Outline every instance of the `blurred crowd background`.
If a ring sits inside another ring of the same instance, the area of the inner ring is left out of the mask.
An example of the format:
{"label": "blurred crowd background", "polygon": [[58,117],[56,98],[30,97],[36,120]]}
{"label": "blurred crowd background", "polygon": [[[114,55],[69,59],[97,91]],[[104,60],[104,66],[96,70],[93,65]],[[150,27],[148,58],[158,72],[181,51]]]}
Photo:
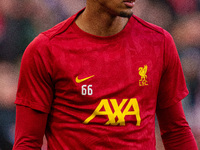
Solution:
{"label": "blurred crowd background", "polygon": [[[15,106],[14,104],[20,66],[21,57],[26,47],[39,33],[52,27],[56,24],[66,19],[85,6],[85,0],[0,0],[0,150],[11,150],[14,141],[15,119]],[[136,0],[136,4],[134,10],[134,14],[147,21],[162,27],[171,33],[173,37],[177,47],[181,60],[188,88],[190,93],[183,101],[184,110],[188,121],[197,142],[199,149],[200,147],[200,0]],[[157,150],[164,150],[160,136],[158,124],[156,124],[156,130]],[[42,149],[46,150],[46,142],[44,138],[44,145]]]}

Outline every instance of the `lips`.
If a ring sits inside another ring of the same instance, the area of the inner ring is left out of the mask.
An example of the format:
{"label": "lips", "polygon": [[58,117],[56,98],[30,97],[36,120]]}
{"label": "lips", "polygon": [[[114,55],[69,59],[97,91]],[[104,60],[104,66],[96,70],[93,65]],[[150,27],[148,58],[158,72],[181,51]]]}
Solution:
{"label": "lips", "polygon": [[135,4],[135,0],[124,0],[123,2],[127,7],[132,8]]}

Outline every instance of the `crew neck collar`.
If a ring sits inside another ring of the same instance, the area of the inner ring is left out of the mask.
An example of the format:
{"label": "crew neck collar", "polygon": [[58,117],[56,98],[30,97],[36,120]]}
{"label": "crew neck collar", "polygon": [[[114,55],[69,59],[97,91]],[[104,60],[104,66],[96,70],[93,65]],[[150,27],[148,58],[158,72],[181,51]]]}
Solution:
{"label": "crew neck collar", "polygon": [[121,39],[125,35],[130,33],[132,27],[131,25],[134,19],[133,18],[133,17],[130,18],[124,28],[119,32],[113,35],[107,36],[99,36],[88,33],[79,28],[77,24],[75,23],[75,19],[83,12],[85,8],[84,8],[75,15],[75,18],[72,24],[72,28],[73,28],[75,32],[77,32],[82,36],[86,38],[89,38],[91,40],[106,41],[109,42],[113,40]]}

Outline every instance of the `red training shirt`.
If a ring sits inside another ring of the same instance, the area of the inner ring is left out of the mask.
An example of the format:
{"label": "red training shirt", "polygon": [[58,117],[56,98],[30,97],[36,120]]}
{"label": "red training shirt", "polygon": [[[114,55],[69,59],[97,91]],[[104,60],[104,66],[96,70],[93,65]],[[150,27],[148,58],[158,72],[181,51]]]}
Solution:
{"label": "red training shirt", "polygon": [[74,20],[81,11],[67,20],[61,23],[49,30],[40,34],[27,48],[23,56],[22,60],[17,97],[15,103],[21,105],[29,107],[49,114],[46,130],[46,134],[49,150],[72,149],[104,149],[120,149],[155,150],[155,114],[156,108],[159,109],[167,108],[175,104],[182,99],[188,94],[178,54],[172,38],[168,32],[154,25],[148,23],[135,16],[132,16],[124,29],[120,32],[112,36],[102,37],[89,34],[83,31],[75,24]]}

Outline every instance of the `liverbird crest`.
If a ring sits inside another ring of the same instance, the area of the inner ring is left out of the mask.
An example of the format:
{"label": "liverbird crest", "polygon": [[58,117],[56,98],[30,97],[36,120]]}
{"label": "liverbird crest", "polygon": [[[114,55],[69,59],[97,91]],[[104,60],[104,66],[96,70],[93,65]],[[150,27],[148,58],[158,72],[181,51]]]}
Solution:
{"label": "liverbird crest", "polygon": [[147,74],[146,76],[147,72],[147,67],[148,69],[147,65],[144,65],[144,67],[139,67],[138,71],[139,69],[139,74],[141,77],[141,79],[139,81],[139,86],[144,86],[148,85],[147,80]]}

